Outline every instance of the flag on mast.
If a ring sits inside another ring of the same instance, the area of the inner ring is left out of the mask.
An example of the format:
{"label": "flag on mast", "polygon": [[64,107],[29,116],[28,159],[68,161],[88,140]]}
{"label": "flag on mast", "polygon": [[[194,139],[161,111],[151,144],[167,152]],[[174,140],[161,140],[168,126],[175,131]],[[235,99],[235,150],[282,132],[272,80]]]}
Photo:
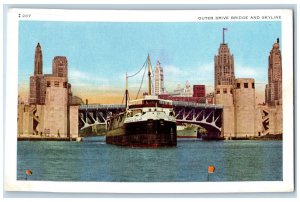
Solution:
{"label": "flag on mast", "polygon": [[229,30],[227,28],[223,28],[223,44],[225,44],[225,33],[224,32]]}

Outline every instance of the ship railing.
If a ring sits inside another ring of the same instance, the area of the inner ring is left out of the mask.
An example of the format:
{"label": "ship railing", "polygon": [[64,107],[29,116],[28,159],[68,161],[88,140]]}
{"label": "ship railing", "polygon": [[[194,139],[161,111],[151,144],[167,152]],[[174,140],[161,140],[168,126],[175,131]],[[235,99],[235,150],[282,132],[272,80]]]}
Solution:
{"label": "ship railing", "polygon": [[125,109],[125,104],[88,104],[90,105],[82,104],[84,105],[80,105],[79,108],[80,109],[87,109],[85,110],[90,109]]}
{"label": "ship railing", "polygon": [[164,104],[158,103],[160,104],[151,103],[149,104],[141,104],[129,105],[129,109],[136,108],[152,107],[167,108],[172,108],[173,106],[169,104]]}

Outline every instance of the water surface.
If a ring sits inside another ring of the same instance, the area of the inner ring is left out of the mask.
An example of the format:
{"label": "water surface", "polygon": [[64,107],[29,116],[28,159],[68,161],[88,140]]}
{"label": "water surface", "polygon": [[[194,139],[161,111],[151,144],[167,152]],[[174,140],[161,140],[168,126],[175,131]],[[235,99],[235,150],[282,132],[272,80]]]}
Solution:
{"label": "water surface", "polygon": [[25,180],[25,169],[30,169],[34,173],[27,179],[32,180],[61,181],[69,181],[134,182],[198,182],[207,181],[207,166],[214,165],[216,169],[214,173],[210,175],[210,181],[282,181],[282,141],[179,141],[177,147],[153,149],[120,147],[106,144],[104,138],[92,138],[82,142],[21,141],[18,142],[17,171],[17,180]]}

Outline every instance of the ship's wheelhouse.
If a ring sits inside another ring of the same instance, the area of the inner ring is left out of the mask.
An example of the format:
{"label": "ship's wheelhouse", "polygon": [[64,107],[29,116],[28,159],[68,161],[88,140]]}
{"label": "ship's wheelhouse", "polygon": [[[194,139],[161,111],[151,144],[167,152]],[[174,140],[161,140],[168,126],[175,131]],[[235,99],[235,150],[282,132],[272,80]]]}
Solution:
{"label": "ship's wheelhouse", "polygon": [[173,108],[171,100],[166,100],[158,99],[157,96],[145,96],[145,99],[140,99],[132,101],[129,102],[129,109],[137,108],[152,107],[169,108]]}
{"label": "ship's wheelhouse", "polygon": [[134,100],[129,102],[127,113],[126,117],[136,117],[143,116],[143,115],[151,113],[153,115],[158,114],[162,113],[166,115],[164,116],[175,117],[175,112],[174,114],[172,102],[171,100],[164,100],[160,99],[159,100],[157,96],[145,96],[145,98],[143,99]]}

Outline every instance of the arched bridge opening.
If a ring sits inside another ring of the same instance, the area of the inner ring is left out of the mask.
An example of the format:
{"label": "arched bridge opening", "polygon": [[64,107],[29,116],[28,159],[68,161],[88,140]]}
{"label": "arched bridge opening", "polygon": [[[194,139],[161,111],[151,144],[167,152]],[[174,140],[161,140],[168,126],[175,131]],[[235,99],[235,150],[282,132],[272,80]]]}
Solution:
{"label": "arched bridge opening", "polygon": [[220,138],[222,135],[221,130],[222,132],[222,121],[223,107],[218,105],[213,105],[201,104],[191,103],[175,102],[174,105],[174,110],[176,115],[176,119],[177,123],[181,124],[186,123],[191,124],[198,125],[205,129],[206,129],[208,138]]}

